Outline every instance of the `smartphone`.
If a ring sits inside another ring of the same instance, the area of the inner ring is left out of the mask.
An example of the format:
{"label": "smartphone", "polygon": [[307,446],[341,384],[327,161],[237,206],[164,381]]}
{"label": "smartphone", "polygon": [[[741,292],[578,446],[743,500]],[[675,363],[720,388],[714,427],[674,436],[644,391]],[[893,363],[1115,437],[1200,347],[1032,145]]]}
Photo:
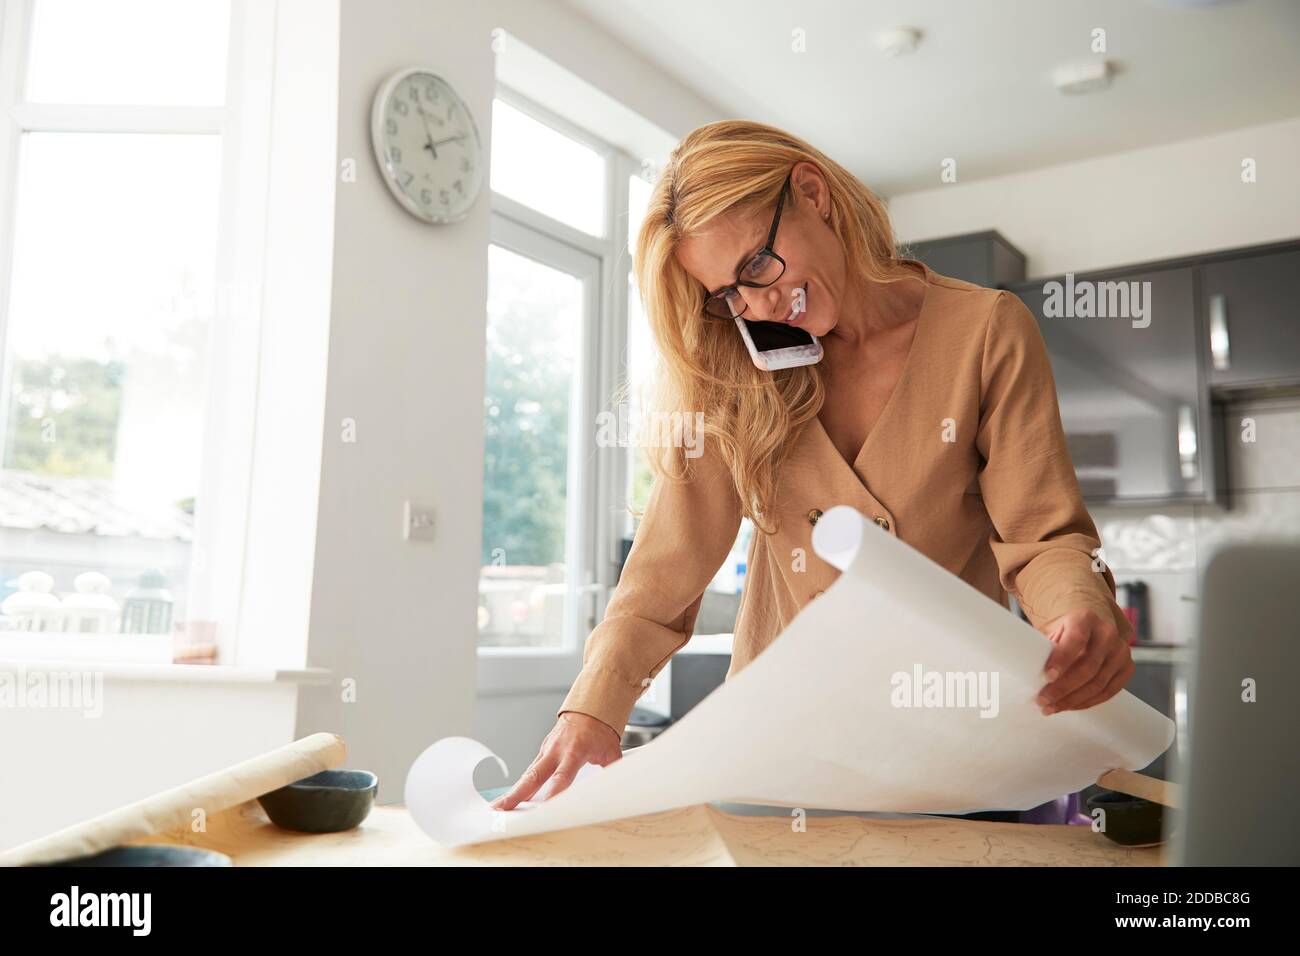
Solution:
{"label": "smartphone", "polygon": [[735,321],[753,361],[758,368],[770,371],[785,368],[816,364],[823,356],[823,349],[818,339],[810,333],[802,329],[775,322],[752,321],[736,316]]}

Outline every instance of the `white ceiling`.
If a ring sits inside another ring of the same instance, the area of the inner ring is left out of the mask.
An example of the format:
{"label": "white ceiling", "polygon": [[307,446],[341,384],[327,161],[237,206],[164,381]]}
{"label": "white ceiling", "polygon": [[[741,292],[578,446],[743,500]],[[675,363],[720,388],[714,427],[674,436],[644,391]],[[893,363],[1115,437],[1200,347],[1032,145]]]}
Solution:
{"label": "white ceiling", "polygon": [[[1237,0],[1211,5],[1173,0],[639,0],[565,0],[574,8],[719,107],[723,115],[756,119],[783,127],[815,144],[885,196],[939,186],[940,163],[955,157],[960,182],[1185,139],[1300,115],[1300,3],[1295,0]],[[1058,64],[1092,60],[1091,33],[1096,26],[1107,30],[1107,55],[1118,68],[1110,88],[1086,95],[1061,95],[1049,80]],[[891,60],[878,53],[872,38],[878,30],[899,26],[918,27],[924,36],[915,54]],[[806,53],[791,52],[792,30],[805,30]]]}

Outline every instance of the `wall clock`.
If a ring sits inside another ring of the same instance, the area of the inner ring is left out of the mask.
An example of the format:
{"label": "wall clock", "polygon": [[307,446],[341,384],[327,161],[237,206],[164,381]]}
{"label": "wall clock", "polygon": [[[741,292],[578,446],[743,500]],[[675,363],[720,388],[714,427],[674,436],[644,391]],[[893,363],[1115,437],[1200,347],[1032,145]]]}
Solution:
{"label": "wall clock", "polygon": [[373,148],[384,179],[396,199],[409,212],[425,222],[439,224],[456,222],[466,217],[483,186],[485,164],[478,129],[470,110],[449,83],[438,75],[422,67],[401,70],[383,83],[373,100],[371,130]]}

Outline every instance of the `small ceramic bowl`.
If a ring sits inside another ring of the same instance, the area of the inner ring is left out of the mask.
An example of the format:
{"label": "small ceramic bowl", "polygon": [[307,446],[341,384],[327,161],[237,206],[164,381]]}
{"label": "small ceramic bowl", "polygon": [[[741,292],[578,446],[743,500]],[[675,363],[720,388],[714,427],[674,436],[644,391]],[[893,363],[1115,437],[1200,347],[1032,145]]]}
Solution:
{"label": "small ceramic bowl", "polygon": [[1164,808],[1161,804],[1114,791],[1104,791],[1086,799],[1086,807],[1091,817],[1098,808],[1104,811],[1104,835],[1118,844],[1135,847],[1159,845],[1167,839],[1163,833]]}
{"label": "small ceramic bowl", "polygon": [[258,797],[258,801],[274,824],[284,829],[312,833],[340,832],[357,827],[366,819],[373,805],[377,790],[376,774],[359,770],[325,770]]}
{"label": "small ceramic bowl", "polygon": [[64,860],[45,865],[60,867],[226,867],[234,865],[229,857],[217,852],[190,847],[170,845],[141,845],[116,847],[91,855]]}

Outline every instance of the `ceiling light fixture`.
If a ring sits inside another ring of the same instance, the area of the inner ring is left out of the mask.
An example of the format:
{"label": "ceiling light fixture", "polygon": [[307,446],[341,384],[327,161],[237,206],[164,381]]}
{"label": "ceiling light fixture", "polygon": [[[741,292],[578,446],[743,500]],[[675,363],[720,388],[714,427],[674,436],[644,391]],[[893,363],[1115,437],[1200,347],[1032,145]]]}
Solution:
{"label": "ceiling light fixture", "polygon": [[1063,65],[1055,69],[1052,74],[1052,82],[1060,92],[1070,94],[1084,94],[1108,87],[1113,71],[1111,61],[1104,59],[1094,59]]}
{"label": "ceiling light fixture", "polygon": [[874,40],[877,47],[884,56],[891,59],[913,53],[918,45],[922,35],[920,30],[909,27],[900,27],[880,31],[875,34]]}

